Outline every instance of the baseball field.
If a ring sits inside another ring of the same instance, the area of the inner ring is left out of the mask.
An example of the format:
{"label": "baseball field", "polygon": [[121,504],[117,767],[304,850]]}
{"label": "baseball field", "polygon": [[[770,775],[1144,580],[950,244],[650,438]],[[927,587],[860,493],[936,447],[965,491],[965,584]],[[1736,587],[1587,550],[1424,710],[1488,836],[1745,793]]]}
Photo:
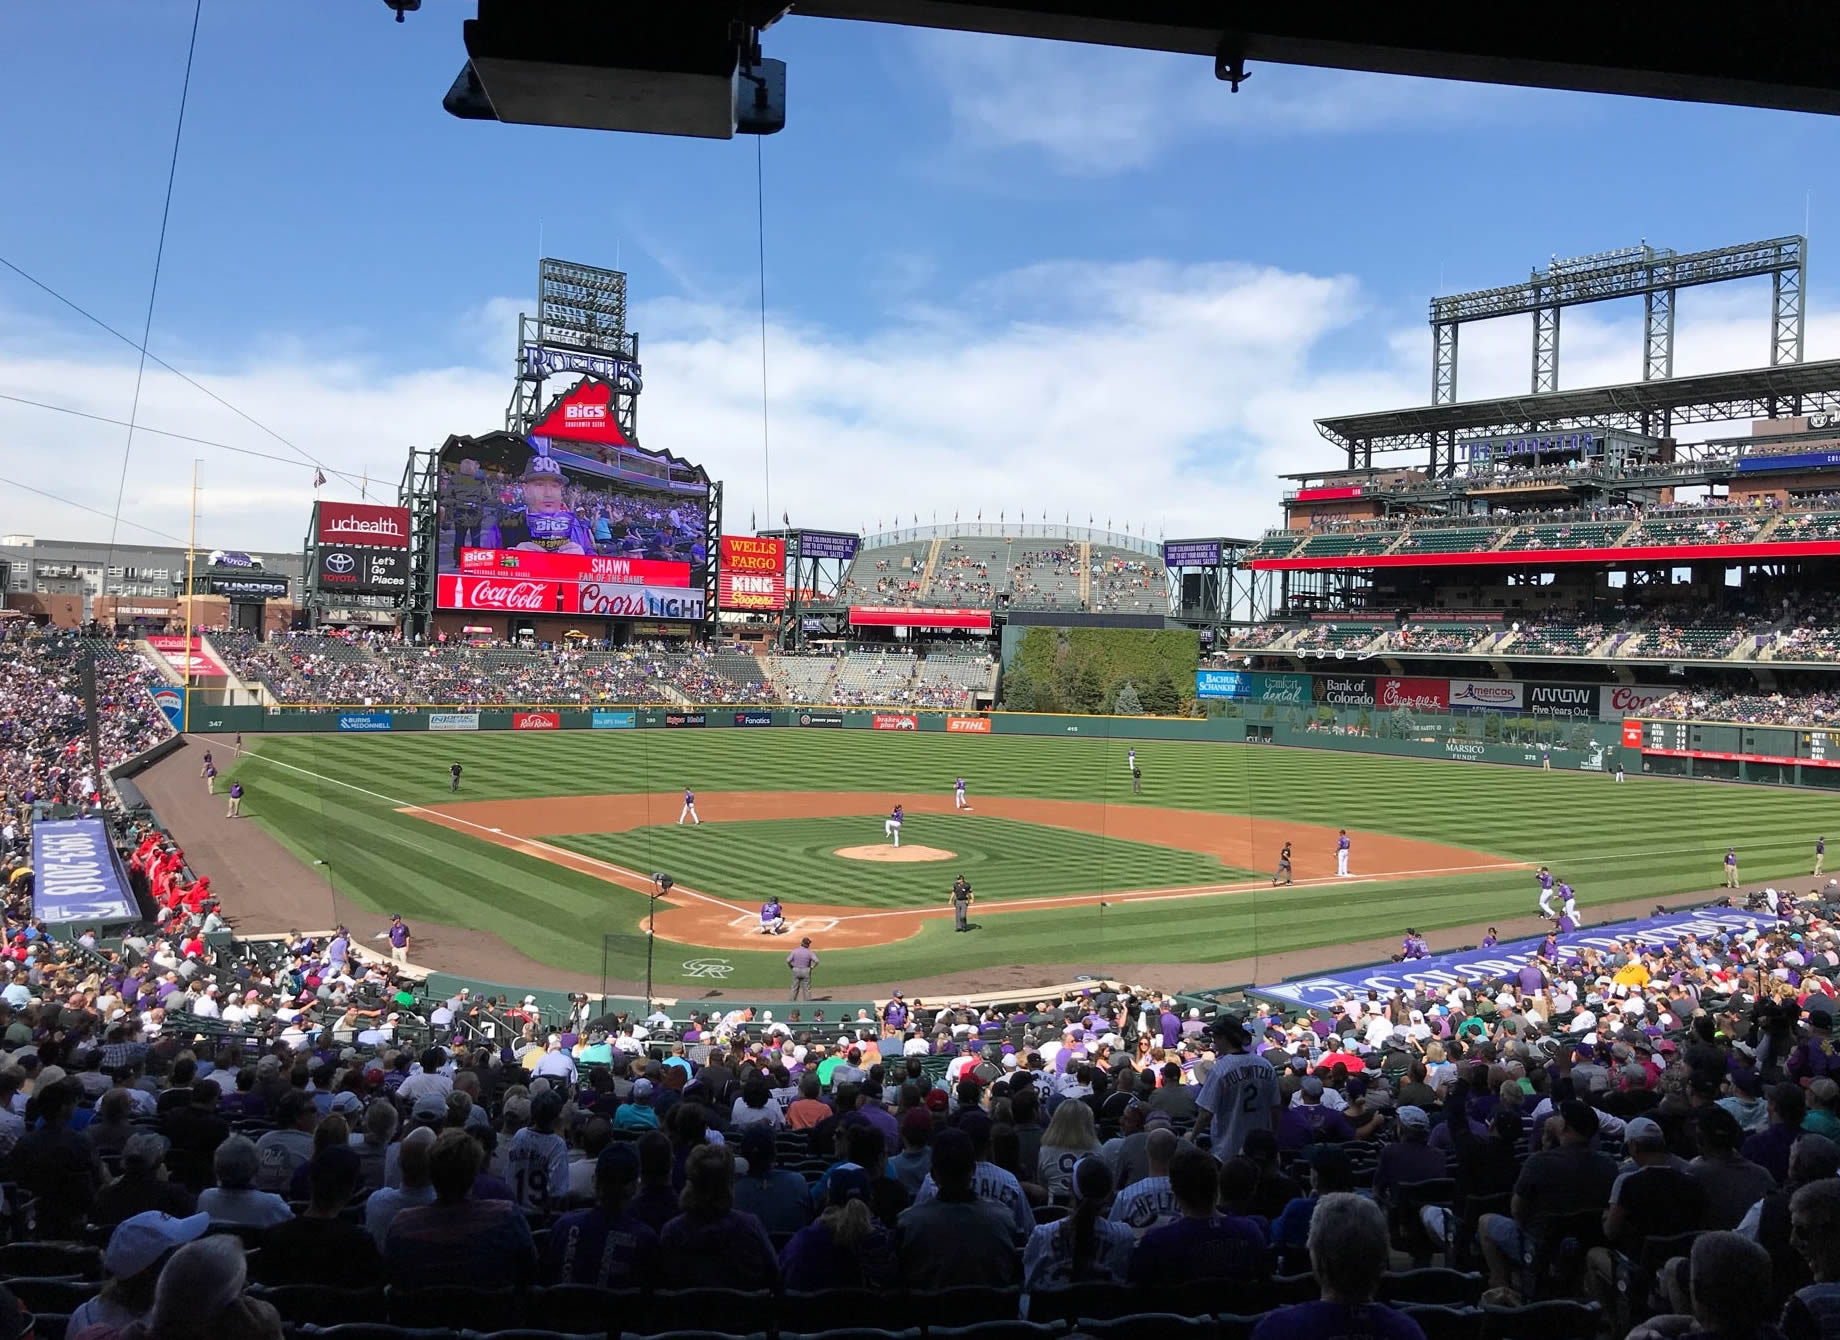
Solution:
{"label": "baseball field", "polygon": [[[384,917],[493,932],[536,961],[583,974],[603,971],[603,937],[642,947],[652,871],[670,872],[676,887],[658,905],[657,980],[720,979],[731,988],[783,990],[785,951],[806,933],[822,956],[823,987],[910,980],[990,965],[1212,963],[1513,917],[1533,911],[1538,864],[1574,884],[1588,925],[1594,905],[1701,890],[1717,883],[1725,845],[1736,843],[1745,881],[1805,879],[1833,801],[1816,793],[1636,777],[1619,786],[1604,775],[1214,743],[1141,742],[1142,795],[1132,795],[1125,741],[781,729],[761,731],[255,737],[231,774],[246,786],[243,810],[307,865],[324,860],[343,897]],[[955,934],[948,891],[959,873],[974,885],[973,934]],[[759,936],[758,908],[769,892],[782,899],[792,936]],[[1296,886],[1273,889],[1270,878],[1283,842],[1293,842]],[[1333,852],[1338,829],[1351,832],[1351,877],[1336,878]],[[883,831],[895,803],[907,810],[898,854]],[[701,824],[679,824],[684,788],[694,788]],[[970,812],[954,810],[952,783],[966,777]],[[463,766],[461,793],[450,792],[449,766]]]}

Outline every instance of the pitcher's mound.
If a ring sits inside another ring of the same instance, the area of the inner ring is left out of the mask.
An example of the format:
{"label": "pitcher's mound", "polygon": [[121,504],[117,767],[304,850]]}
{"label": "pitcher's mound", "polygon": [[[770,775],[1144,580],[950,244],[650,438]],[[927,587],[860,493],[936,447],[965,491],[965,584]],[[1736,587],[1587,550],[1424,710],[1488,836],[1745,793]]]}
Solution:
{"label": "pitcher's mound", "polygon": [[842,858],[874,862],[899,863],[932,862],[953,859],[956,854],[950,851],[924,845],[910,844],[897,848],[886,843],[844,847],[835,850],[834,854]]}

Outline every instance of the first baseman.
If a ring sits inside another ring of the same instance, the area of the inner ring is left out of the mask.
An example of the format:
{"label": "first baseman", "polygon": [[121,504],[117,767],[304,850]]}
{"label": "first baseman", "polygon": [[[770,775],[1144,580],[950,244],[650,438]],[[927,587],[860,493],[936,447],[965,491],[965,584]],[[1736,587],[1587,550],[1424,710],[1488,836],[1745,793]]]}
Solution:
{"label": "first baseman", "polygon": [[903,805],[897,804],[893,809],[889,817],[885,822],[885,834],[892,838],[893,846],[898,848],[900,844],[900,834],[904,814]]}
{"label": "first baseman", "polygon": [[1337,876],[1346,877],[1350,874],[1349,866],[1351,843],[1347,830],[1340,829],[1336,846]]}
{"label": "first baseman", "polygon": [[687,788],[684,793],[683,805],[678,822],[681,827],[687,817],[695,825],[700,825],[700,818],[697,814],[695,803],[695,795],[693,790]]}
{"label": "first baseman", "polygon": [[957,778],[954,791],[955,810],[970,810],[966,795],[966,780],[962,776]]}

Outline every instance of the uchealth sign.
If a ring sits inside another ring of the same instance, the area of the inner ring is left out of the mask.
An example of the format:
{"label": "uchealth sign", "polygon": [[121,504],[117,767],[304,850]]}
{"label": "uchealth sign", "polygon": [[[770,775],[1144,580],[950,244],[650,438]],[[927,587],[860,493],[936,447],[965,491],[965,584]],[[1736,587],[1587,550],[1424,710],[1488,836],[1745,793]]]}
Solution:
{"label": "uchealth sign", "polygon": [[1619,722],[1626,718],[1639,716],[1655,702],[1668,695],[1669,690],[1659,687],[1609,684],[1597,686],[1598,703],[1597,720],[1605,722]]}
{"label": "uchealth sign", "polygon": [[532,711],[528,712],[514,712],[512,716],[512,729],[517,730],[557,730],[561,728],[561,720],[560,713],[553,711]]}
{"label": "uchealth sign", "polygon": [[1386,677],[1377,681],[1376,706],[1383,710],[1409,710],[1425,712],[1443,712],[1448,710],[1450,681],[1442,679]]}
{"label": "uchealth sign", "polygon": [[409,547],[409,511],[405,508],[369,504],[321,501],[315,505],[315,539],[319,546],[353,545],[405,549]]}
{"label": "uchealth sign", "polygon": [[1591,685],[1555,685],[1529,684],[1528,689],[1527,711],[1530,715],[1554,717],[1596,717],[1599,711],[1598,688]]}
{"label": "uchealth sign", "polygon": [[878,713],[872,716],[872,729],[880,731],[918,731],[918,718],[910,714]]}
{"label": "uchealth sign", "polygon": [[1523,706],[1523,683],[1514,681],[1466,679],[1449,680],[1448,703],[1451,708],[1464,708],[1519,712]]}

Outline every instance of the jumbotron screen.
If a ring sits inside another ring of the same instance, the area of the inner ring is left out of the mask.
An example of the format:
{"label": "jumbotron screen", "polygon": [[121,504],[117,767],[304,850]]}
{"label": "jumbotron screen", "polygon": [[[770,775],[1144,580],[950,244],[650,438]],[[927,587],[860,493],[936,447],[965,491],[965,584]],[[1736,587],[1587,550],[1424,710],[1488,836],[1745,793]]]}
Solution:
{"label": "jumbotron screen", "polygon": [[479,439],[454,439],[442,453],[439,480],[438,604],[441,608],[636,618],[703,618],[709,484],[702,470],[661,454],[544,437],[500,433]]}

